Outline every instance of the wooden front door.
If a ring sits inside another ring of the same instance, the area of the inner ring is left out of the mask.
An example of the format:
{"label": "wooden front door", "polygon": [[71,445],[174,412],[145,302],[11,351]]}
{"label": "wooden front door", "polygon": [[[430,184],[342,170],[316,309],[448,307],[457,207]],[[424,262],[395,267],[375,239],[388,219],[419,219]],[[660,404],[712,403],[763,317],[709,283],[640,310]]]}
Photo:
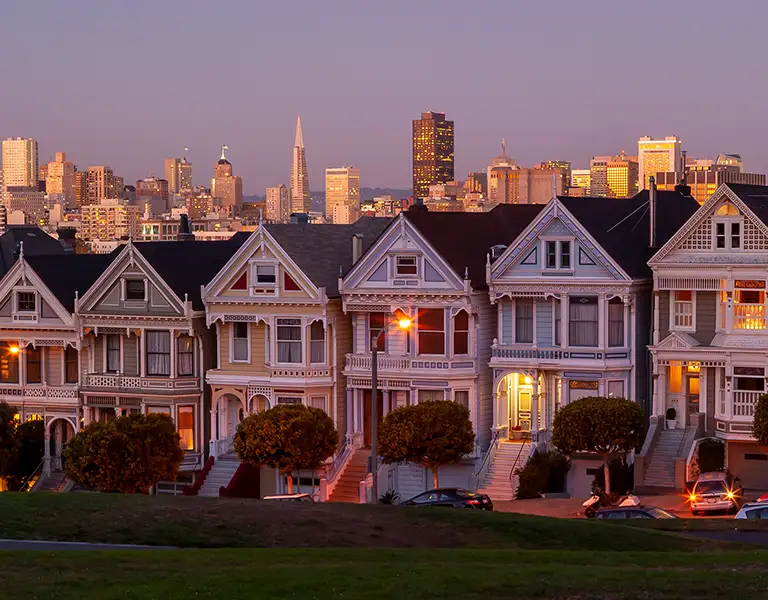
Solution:
{"label": "wooden front door", "polygon": [[[370,448],[371,444],[371,434],[372,390],[363,390],[363,422],[364,444],[366,448]],[[380,426],[383,416],[383,398],[380,389],[377,393],[378,409],[377,413],[378,417],[377,423]]]}

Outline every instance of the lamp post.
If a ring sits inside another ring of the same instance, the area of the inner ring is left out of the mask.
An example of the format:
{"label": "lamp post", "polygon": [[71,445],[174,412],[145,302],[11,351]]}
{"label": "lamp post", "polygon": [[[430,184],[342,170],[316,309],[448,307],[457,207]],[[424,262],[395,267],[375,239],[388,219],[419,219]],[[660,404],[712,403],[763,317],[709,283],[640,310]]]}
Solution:
{"label": "lamp post", "polygon": [[389,327],[391,325],[396,324],[401,330],[409,330],[412,324],[412,320],[403,314],[395,321],[390,323],[380,330],[378,334],[371,338],[371,351],[372,355],[371,370],[372,381],[371,396],[371,463],[372,485],[372,504],[378,503],[378,484],[377,480],[378,472],[377,432],[378,422],[378,404],[377,400],[378,374],[378,350],[377,348],[379,339]]}

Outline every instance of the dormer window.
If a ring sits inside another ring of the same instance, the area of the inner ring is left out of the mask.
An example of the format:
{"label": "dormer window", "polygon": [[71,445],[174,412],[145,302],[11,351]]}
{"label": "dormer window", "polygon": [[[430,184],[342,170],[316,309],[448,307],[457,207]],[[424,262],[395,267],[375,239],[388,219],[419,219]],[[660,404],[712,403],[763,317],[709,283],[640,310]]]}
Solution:
{"label": "dormer window", "polygon": [[256,265],[256,275],[255,280],[257,284],[262,285],[266,284],[273,285],[276,283],[276,265]]}
{"label": "dormer window", "polygon": [[33,292],[17,292],[17,308],[18,312],[30,312],[34,313],[37,309],[36,300],[36,294]]}
{"label": "dormer window", "polygon": [[136,279],[131,279],[125,281],[125,296],[126,300],[134,300],[143,301],[146,299],[145,294],[145,284],[144,280]]}
{"label": "dormer window", "polygon": [[572,246],[570,240],[550,240],[545,242],[545,268],[554,270],[557,269],[570,270],[572,261]]}
{"label": "dormer window", "polygon": [[413,277],[418,276],[418,264],[416,256],[410,255],[412,256],[397,256],[395,262],[395,272],[398,277]]}
{"label": "dormer window", "polygon": [[741,249],[742,245],[742,219],[739,211],[732,203],[726,202],[719,207],[713,220],[713,225],[714,249],[723,250]]}

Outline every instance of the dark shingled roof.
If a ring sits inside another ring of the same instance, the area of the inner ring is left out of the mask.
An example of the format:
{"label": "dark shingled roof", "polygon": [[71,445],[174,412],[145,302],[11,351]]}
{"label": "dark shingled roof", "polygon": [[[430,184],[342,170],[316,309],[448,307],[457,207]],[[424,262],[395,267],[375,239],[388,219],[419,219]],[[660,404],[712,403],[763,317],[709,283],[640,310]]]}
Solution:
{"label": "dark shingled roof", "polygon": [[656,248],[649,248],[650,236],[649,191],[643,190],[632,198],[624,199],[581,197],[559,197],[560,202],[582,225],[611,257],[633,278],[646,278],[652,275],[647,262],[679,229],[699,208],[699,204],[694,198],[671,191],[657,191]]}
{"label": "dark shingled roof", "polygon": [[340,273],[346,274],[352,266],[352,239],[355,234],[362,235],[362,252],[365,253],[387,227],[392,219],[364,217],[353,224],[347,225],[327,224],[323,225],[305,224],[266,224],[265,228],[317,287],[324,287],[329,298],[339,297],[338,280]]}
{"label": "dark shingled roof", "polygon": [[749,208],[764,224],[768,225],[768,186],[764,186],[728,183],[727,185]]}
{"label": "dark shingled roof", "polygon": [[107,268],[114,258],[113,254],[66,254],[42,256],[27,256],[25,245],[24,259],[27,263],[68,311],[73,312],[75,292],[81,297],[101,275]]}
{"label": "dark shingled roof", "polygon": [[463,277],[467,268],[473,289],[487,289],[485,264],[492,245],[510,245],[542,210],[545,205],[501,204],[486,213],[440,212],[430,212],[423,210],[411,210],[405,213],[406,218],[413,224],[451,267],[459,277]]}
{"label": "dark shingled roof", "polygon": [[[204,310],[201,295],[201,286],[207,285],[250,236],[250,232],[238,232],[232,238],[222,241],[182,241],[136,242],[134,246],[147,260],[167,284],[182,301],[186,294],[195,310]],[[123,248],[119,248],[112,254],[117,254]]]}
{"label": "dark shingled roof", "polygon": [[64,250],[60,242],[36,226],[15,226],[11,225],[6,227],[6,231],[0,238],[0,278],[8,272],[15,262],[15,253],[19,247],[20,242],[23,242],[23,249],[25,257],[47,255],[62,255]]}

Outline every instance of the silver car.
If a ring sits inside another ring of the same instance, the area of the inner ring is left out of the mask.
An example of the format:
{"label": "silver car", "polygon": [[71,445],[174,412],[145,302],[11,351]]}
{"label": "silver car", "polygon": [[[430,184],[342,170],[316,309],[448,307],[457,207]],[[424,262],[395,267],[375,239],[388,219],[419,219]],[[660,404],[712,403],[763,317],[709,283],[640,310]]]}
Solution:
{"label": "silver car", "polygon": [[744,504],[736,515],[734,519],[768,519],[768,502],[756,502]]}
{"label": "silver car", "polygon": [[690,505],[691,513],[695,515],[706,512],[739,510],[741,504],[742,490],[738,478],[734,478],[727,470],[720,472],[706,472],[700,474],[688,498]]}

